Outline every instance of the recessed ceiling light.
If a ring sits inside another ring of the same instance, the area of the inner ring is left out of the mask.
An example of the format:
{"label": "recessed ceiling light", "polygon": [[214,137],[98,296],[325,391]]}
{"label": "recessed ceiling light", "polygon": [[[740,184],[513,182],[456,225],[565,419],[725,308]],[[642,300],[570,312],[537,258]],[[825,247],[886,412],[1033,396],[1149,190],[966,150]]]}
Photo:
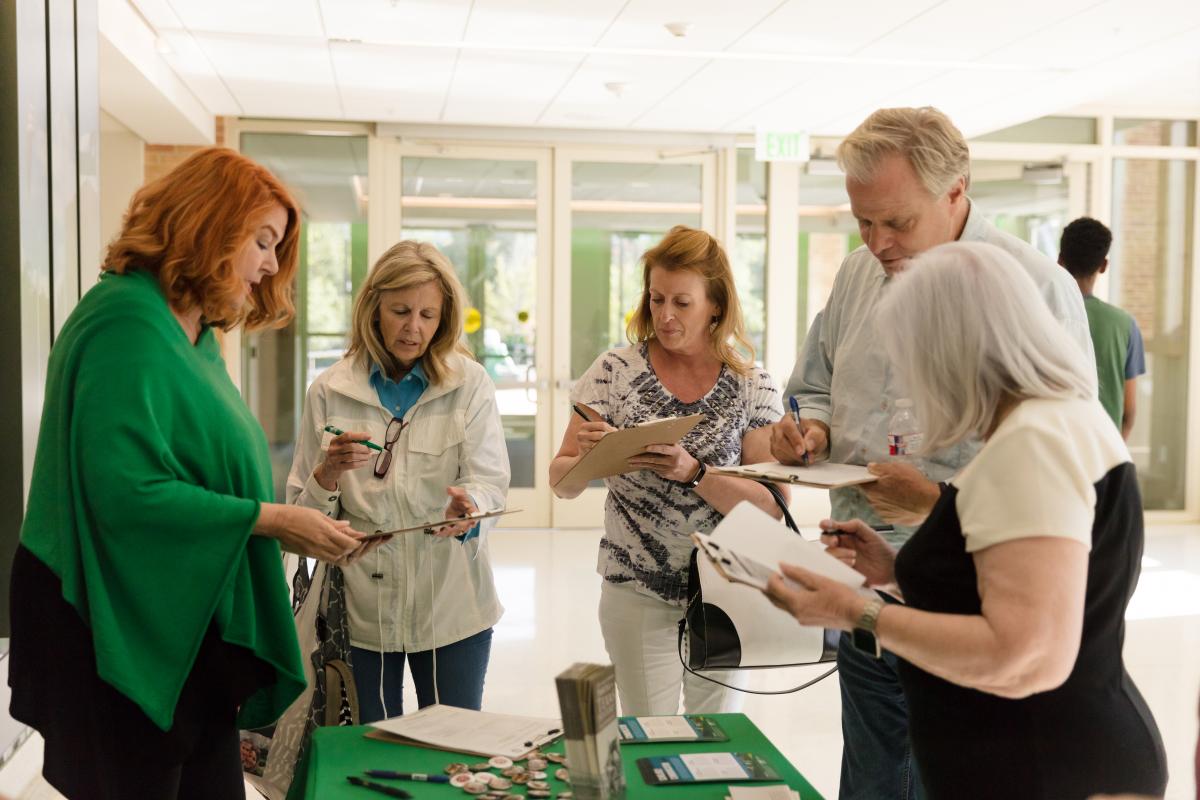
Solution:
{"label": "recessed ceiling light", "polygon": [[682,38],[686,36],[690,27],[691,23],[680,21],[665,23],[664,27],[674,38]]}
{"label": "recessed ceiling light", "polygon": [[604,84],[605,89],[615,97],[620,98],[629,84],[627,82],[619,81],[611,81]]}

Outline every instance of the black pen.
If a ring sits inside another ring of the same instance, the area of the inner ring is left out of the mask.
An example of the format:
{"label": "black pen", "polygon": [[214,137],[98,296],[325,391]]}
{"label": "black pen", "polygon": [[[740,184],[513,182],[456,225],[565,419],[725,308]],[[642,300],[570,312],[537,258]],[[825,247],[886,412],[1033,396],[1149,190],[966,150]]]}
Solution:
{"label": "black pen", "polygon": [[[891,533],[895,532],[895,526],[889,524],[871,528],[877,533]],[[838,536],[855,535],[853,531],[838,531],[823,531],[825,534]]]}
{"label": "black pen", "polygon": [[400,798],[403,800],[410,800],[414,796],[401,789],[380,784],[365,780],[356,776],[346,776],[348,781],[353,785],[363,787],[391,797]]}
{"label": "black pen", "polygon": [[[561,733],[561,729],[554,728],[546,732],[545,737],[543,737],[540,743],[543,744],[548,742],[557,737]],[[531,747],[538,746],[540,742],[532,741],[528,741],[524,743],[524,747]]]}
{"label": "black pen", "polygon": [[574,412],[578,414],[585,422],[590,422],[594,421],[582,410],[579,404],[572,404],[572,408]]}
{"label": "black pen", "polygon": [[442,775],[417,773],[399,772],[387,770],[366,770],[365,774],[370,777],[375,778],[398,780],[406,780],[422,782],[441,783],[450,783],[450,776]]}

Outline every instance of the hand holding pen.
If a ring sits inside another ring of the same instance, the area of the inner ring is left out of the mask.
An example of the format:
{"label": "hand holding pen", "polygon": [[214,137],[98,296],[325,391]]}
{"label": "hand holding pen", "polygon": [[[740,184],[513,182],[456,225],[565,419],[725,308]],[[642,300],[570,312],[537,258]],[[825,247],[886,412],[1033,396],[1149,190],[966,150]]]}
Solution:
{"label": "hand holding pen", "polygon": [[884,525],[874,528],[861,520],[837,521],[827,519],[820,521],[821,542],[826,545],[826,552],[847,564],[864,576],[869,586],[883,586],[894,582],[894,565],[896,549],[880,534],[893,531],[893,525]]}
{"label": "hand holding pen", "polygon": [[344,431],[331,425],[324,427],[325,431],[335,434],[324,454],[323,459],[314,470],[314,475],[321,486],[330,491],[336,490],[340,476],[345,472],[361,468],[374,462],[376,451],[384,450],[381,446],[369,440],[369,434],[361,431]]}
{"label": "hand holding pen", "polygon": [[580,456],[584,455],[594,447],[605,434],[617,430],[601,418],[594,411],[580,403],[575,403],[572,407],[574,413],[583,419],[583,423],[578,426],[576,433]]}
{"label": "hand holding pen", "polygon": [[823,423],[814,419],[801,418],[799,404],[793,395],[789,400],[792,413],[771,427],[771,451],[774,458],[781,463],[807,466],[823,456],[828,446],[828,427]]}

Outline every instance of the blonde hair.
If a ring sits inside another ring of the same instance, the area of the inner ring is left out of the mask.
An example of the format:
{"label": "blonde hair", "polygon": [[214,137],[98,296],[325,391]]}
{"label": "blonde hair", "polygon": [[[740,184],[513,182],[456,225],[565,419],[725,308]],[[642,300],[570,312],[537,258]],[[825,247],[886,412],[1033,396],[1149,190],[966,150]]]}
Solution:
{"label": "blonde hair", "polygon": [[438,385],[454,371],[450,358],[455,353],[471,358],[470,351],[462,344],[464,309],[464,291],[448,259],[432,244],[405,239],[394,245],[380,257],[370,271],[355,303],[352,319],[351,343],[346,356],[372,359],[389,375],[396,375],[400,366],[383,341],[379,328],[379,314],[382,292],[421,286],[432,281],[437,283],[443,296],[439,325],[420,362],[431,384]]}
{"label": "blonde hair", "polygon": [[708,233],[678,224],[666,234],[659,244],[644,254],[643,291],[639,305],[627,326],[627,336],[632,343],[646,342],[655,336],[650,304],[650,273],[656,267],[669,271],[688,270],[695,272],[704,280],[708,299],[720,308],[720,312],[710,329],[710,346],[713,356],[739,375],[748,375],[753,365],[754,349],[747,337],[731,268],[725,252],[718,241]]}
{"label": "blonde hair", "polygon": [[1031,277],[1010,254],[990,244],[956,242],[940,245],[915,258],[887,292],[876,313],[876,325],[901,383],[907,389],[924,434],[922,454],[932,453],[970,437],[984,435],[1004,397],[1027,398],[1088,398],[1094,396],[1096,376],[1081,349],[1051,312]]}
{"label": "blonde hair", "polygon": [[963,178],[965,187],[970,188],[970,158],[968,145],[962,134],[944,113],[935,108],[926,106],[918,108],[886,108],[875,111],[841,142],[836,152],[838,163],[849,179],[859,183],[870,183],[881,161],[891,155],[902,155],[908,160],[921,183],[932,196],[939,197],[948,192],[959,178]]}

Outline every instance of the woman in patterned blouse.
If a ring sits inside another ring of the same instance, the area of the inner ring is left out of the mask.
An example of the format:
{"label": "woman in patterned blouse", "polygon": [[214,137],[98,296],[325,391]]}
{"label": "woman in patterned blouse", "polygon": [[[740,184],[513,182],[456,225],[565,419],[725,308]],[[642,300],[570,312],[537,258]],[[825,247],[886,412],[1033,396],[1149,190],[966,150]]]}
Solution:
{"label": "woman in patterned blouse", "polygon": [[[726,466],[772,460],[767,445],[746,447],[746,434],[783,416],[779,392],[770,375],[754,366],[728,259],[718,241],[701,231],[678,225],[644,256],[644,288],[640,304],[627,329],[631,345],[604,352],[574,386],[572,401],[587,405],[600,420],[586,422],[574,414],[549,473],[556,494],[567,499],[580,495],[587,483],[560,478],[608,432],[656,419],[703,413],[703,420],[676,445],[654,444],[628,462],[638,470],[606,479],[605,534],[599,548],[598,571],[603,578],[599,615],[606,648],[614,667],[624,714],[668,715],[677,713],[682,685],[686,713],[706,713],[734,710],[727,689],[684,672],[677,653],[677,626],[685,604],[692,531],[710,532],[737,503],[747,500],[778,517],[778,512],[769,491],[754,482],[707,473],[706,466]],[[714,676],[726,684],[731,676]]]}

